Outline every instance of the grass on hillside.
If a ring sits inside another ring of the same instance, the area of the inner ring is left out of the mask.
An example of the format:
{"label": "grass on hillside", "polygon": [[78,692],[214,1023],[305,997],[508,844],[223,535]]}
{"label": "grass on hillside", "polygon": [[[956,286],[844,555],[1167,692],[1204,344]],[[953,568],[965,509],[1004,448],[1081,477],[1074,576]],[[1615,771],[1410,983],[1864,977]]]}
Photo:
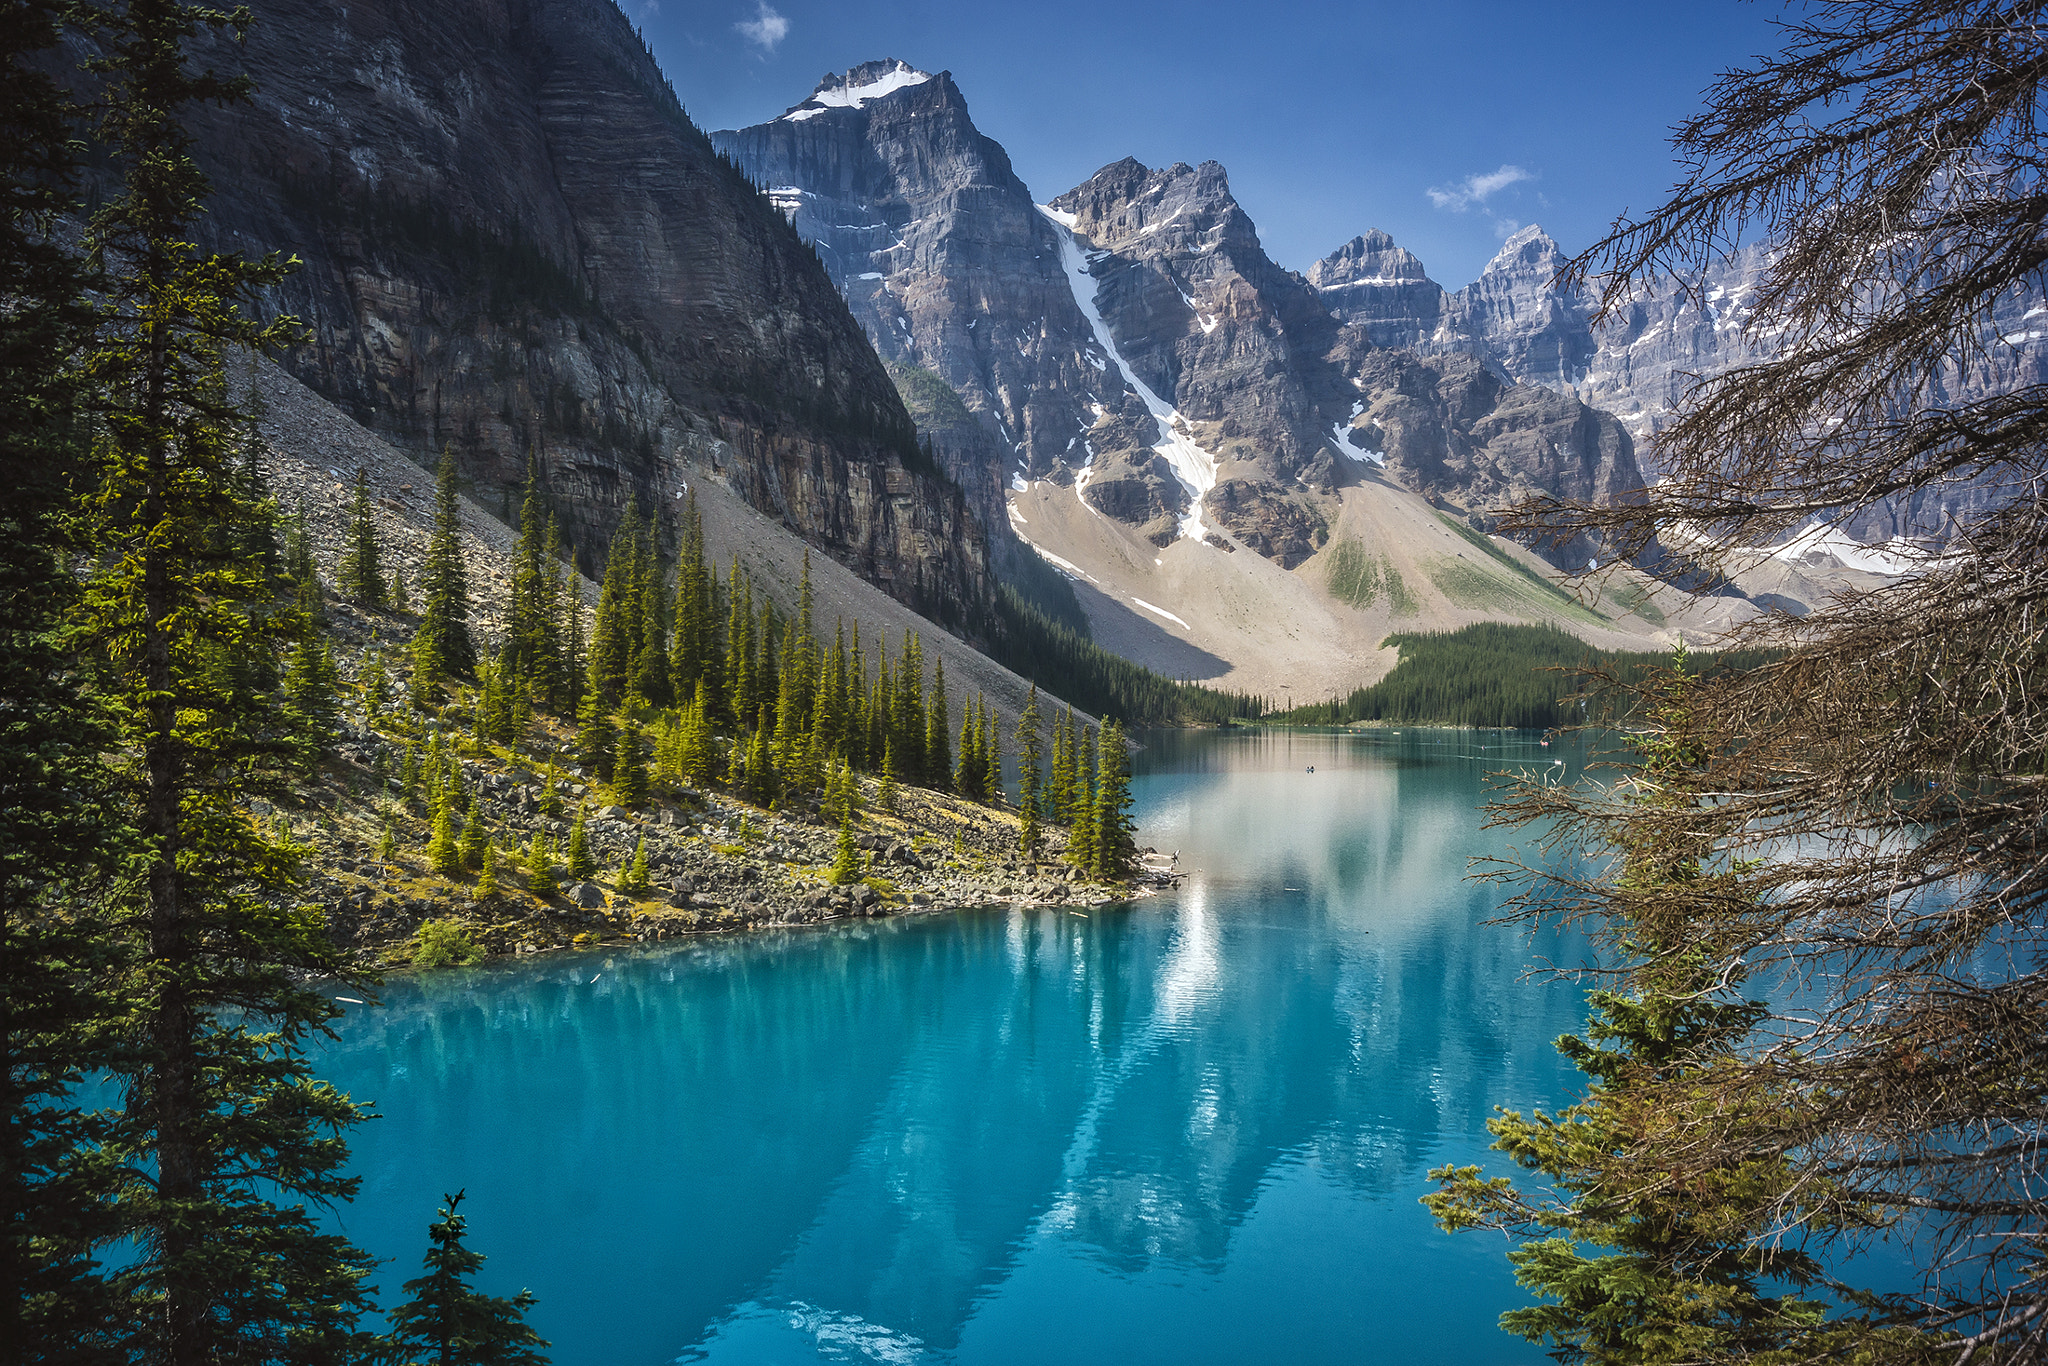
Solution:
{"label": "grass on hillside", "polygon": [[1611,624],[1612,619],[1592,608],[1507,553],[1490,538],[1454,518],[1437,513],[1443,524],[1503,569],[1509,576],[1504,579],[1480,566],[1452,559],[1439,562],[1428,571],[1432,581],[1456,605],[1481,610],[1512,611],[1521,606],[1560,612],[1572,619],[1595,625]]}

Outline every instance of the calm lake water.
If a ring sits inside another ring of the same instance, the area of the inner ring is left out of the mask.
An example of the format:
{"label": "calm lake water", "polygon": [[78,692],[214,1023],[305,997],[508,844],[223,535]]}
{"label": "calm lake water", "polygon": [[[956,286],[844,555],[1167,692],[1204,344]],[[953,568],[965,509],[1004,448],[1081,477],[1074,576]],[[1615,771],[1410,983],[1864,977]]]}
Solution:
{"label": "calm lake water", "polygon": [[563,1366],[672,1362],[1109,1363],[1542,1362],[1542,1353],[1494,1327],[1500,1311],[1521,1303],[1496,1236],[1438,1234],[1417,1201],[1432,1165],[1484,1160],[1491,1109],[1555,1104],[1575,1082],[1550,1042],[1582,1022],[1579,988],[1524,976],[1536,956],[1579,962],[1582,946],[1487,925],[1500,893],[1464,879],[1468,857],[1500,850],[1511,837],[1479,828],[1487,772],[1509,766],[1578,768],[1575,747],[1539,748],[1534,734],[1410,731],[1398,734],[1146,733],[1134,783],[1140,843],[1180,852],[1187,885],[1127,909],[986,911],[717,940],[649,953],[579,954],[395,981],[319,1054],[322,1073],[382,1113],[353,1142],[362,1195],[336,1221],[388,1266],[377,1278],[389,1300],[416,1269],[441,1194],[461,1188],[488,1289],[538,1295],[533,1320]]}

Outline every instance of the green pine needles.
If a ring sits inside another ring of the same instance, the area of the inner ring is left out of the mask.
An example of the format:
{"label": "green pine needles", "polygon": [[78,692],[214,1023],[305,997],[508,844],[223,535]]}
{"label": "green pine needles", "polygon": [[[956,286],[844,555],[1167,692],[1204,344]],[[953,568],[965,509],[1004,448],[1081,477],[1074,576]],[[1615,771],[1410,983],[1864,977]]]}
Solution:
{"label": "green pine needles", "polygon": [[366,470],[359,469],[356,478],[350,524],[345,534],[343,552],[338,569],[338,590],[342,596],[366,608],[382,609],[389,601],[389,588],[385,579]]}
{"label": "green pine needles", "polygon": [[536,1299],[525,1290],[512,1297],[496,1297],[477,1292],[471,1281],[486,1259],[466,1246],[466,1222],[458,1211],[466,1192],[445,1196],[439,1219],[428,1227],[430,1244],[424,1260],[424,1274],[402,1285],[407,1300],[391,1314],[391,1331],[379,1344],[379,1357],[398,1366],[545,1366],[547,1359],[539,1350],[549,1345],[524,1320]]}

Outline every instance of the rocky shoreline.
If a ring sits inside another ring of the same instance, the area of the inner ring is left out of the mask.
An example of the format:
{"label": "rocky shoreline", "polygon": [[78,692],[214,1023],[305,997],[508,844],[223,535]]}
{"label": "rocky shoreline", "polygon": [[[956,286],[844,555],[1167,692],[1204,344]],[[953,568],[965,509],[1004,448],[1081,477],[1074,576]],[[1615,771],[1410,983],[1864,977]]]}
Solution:
{"label": "rocky shoreline", "polygon": [[[452,920],[486,957],[515,956],[573,947],[655,942],[693,935],[1002,904],[1096,906],[1128,901],[1178,880],[1170,859],[1152,855],[1132,883],[1094,883],[1060,860],[1066,832],[1048,829],[1036,862],[1019,858],[1016,813],[905,785],[884,805],[875,779],[860,780],[865,811],[857,827],[865,876],[849,886],[830,884],[838,831],[812,810],[773,814],[718,793],[684,789],[631,810],[599,802],[597,786],[573,769],[563,769],[560,814],[545,813],[545,777],[534,765],[490,754],[460,759],[464,785],[476,794],[479,817],[495,846],[523,845],[538,833],[562,849],[579,802],[585,805],[587,847],[601,871],[588,879],[565,879],[555,893],[538,896],[501,854],[495,895],[478,897],[473,873],[449,878],[432,872],[425,856],[424,823],[399,799],[397,771],[404,742],[359,726],[349,729],[317,779],[276,802],[256,801],[251,814],[292,837],[304,852],[307,870],[297,899],[321,910],[329,936],[361,969],[380,970],[410,965],[426,923]],[[649,890],[623,891],[620,876],[644,840]],[[376,852],[389,825],[398,826],[398,850],[381,859]]]}

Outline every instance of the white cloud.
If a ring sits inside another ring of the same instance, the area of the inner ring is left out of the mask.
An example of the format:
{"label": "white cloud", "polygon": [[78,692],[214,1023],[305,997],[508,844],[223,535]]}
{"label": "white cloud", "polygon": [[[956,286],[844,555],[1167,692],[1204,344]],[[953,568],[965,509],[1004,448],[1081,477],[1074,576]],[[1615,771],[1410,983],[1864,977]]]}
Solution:
{"label": "white cloud", "polygon": [[1497,238],[1504,240],[1521,229],[1522,225],[1520,221],[1515,218],[1494,218],[1493,225]]}
{"label": "white cloud", "polygon": [[1513,184],[1536,179],[1534,174],[1514,165],[1504,164],[1498,170],[1488,173],[1476,173],[1449,187],[1432,187],[1425,192],[1435,208],[1461,212],[1473,205],[1484,205],[1489,197]]}
{"label": "white cloud", "polygon": [[791,22],[763,0],[757,0],[757,13],[755,19],[738,22],[735,29],[765,52],[772,52],[787,35]]}

